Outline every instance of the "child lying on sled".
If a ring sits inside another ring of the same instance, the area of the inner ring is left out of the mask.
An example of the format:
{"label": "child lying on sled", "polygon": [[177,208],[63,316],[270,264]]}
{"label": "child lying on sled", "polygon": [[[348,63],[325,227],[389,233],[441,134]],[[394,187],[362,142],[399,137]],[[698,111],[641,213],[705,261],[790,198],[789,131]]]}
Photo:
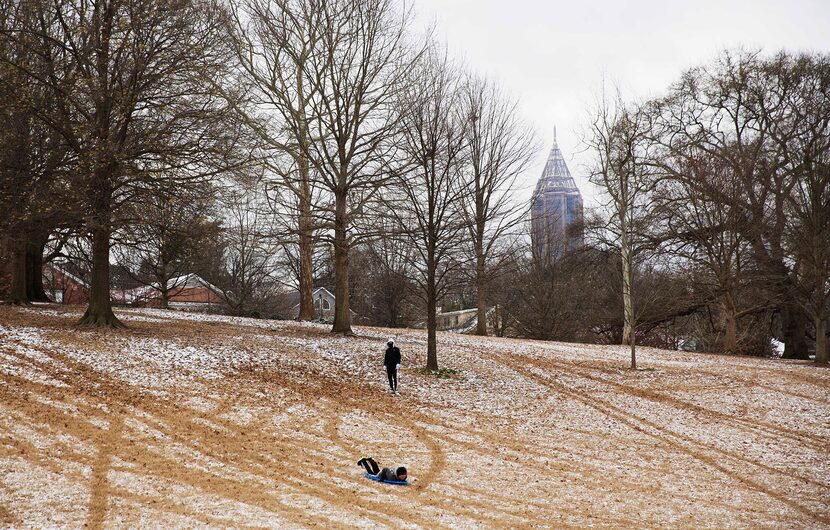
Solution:
{"label": "child lying on sled", "polygon": [[369,457],[370,458],[363,458],[358,461],[358,465],[364,468],[368,475],[375,477],[381,481],[386,482],[406,482],[408,476],[406,468],[401,466],[396,469],[385,467],[381,470],[373,458]]}

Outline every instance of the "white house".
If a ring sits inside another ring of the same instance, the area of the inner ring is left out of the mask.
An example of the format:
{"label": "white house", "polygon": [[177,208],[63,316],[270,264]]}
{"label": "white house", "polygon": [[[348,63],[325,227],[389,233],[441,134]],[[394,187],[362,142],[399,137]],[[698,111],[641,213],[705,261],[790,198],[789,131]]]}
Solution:
{"label": "white house", "polygon": [[[335,295],[327,289],[323,287],[319,287],[313,291],[312,297],[314,301],[315,317],[318,320],[324,320],[326,321],[333,320],[334,316]],[[299,302],[292,309],[293,315],[292,313],[293,318],[297,318],[299,315]],[[297,298],[299,298],[298,293],[297,294]]]}
{"label": "white house", "polygon": [[[313,291],[312,297],[314,301],[315,315],[315,319],[333,323],[335,312],[335,295],[327,289],[323,287],[319,287]],[[292,318],[298,318],[299,314],[299,302],[292,307]],[[350,310],[351,317],[353,323],[358,323],[359,317],[354,311]],[[292,297],[296,300],[299,300],[299,292],[295,292]]]}

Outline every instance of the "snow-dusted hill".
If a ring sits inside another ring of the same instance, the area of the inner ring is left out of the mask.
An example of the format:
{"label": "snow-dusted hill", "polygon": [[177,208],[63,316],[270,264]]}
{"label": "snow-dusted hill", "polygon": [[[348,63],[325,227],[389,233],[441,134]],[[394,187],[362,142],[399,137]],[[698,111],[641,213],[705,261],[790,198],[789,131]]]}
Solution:
{"label": "snow-dusted hill", "polygon": [[[126,310],[118,313],[131,329],[103,332],[73,328],[79,312],[56,306],[29,308],[0,307],[0,527],[304,528],[309,527],[496,528],[631,527],[827,527],[830,517],[830,370],[802,363],[640,349],[640,372],[625,370],[627,351],[619,347],[548,343],[439,334],[439,363],[460,372],[449,380],[423,373],[426,339],[422,331],[357,328],[355,337],[332,336],[326,327],[155,310]],[[383,465],[407,465],[414,485],[403,488],[366,481],[354,462],[371,454]],[[386,395],[381,353],[388,337],[396,337],[404,355],[400,396]]]}

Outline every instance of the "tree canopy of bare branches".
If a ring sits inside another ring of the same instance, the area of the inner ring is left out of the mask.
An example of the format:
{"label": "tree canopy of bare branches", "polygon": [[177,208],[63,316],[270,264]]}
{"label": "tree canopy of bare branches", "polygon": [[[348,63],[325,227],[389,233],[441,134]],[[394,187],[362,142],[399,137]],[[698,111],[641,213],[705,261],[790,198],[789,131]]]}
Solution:
{"label": "tree canopy of bare branches", "polygon": [[474,264],[473,276],[476,287],[476,300],[478,312],[476,334],[487,335],[487,294],[493,281],[504,273],[517,237],[516,229],[524,219],[527,208],[512,201],[516,179],[528,166],[538,148],[532,129],[520,119],[517,102],[510,99],[495,85],[483,78],[471,77],[465,83],[461,95],[464,115],[468,121],[465,128],[466,164],[464,174],[468,192],[464,197],[462,213],[466,222],[471,257]]}
{"label": "tree canopy of bare branches", "polygon": [[413,70],[399,101],[401,112],[399,133],[409,170],[401,174],[399,184],[403,194],[401,200],[388,202],[390,210],[399,221],[402,233],[410,240],[417,256],[413,263],[418,294],[426,306],[427,348],[427,370],[438,370],[436,335],[436,306],[447,290],[452,273],[461,267],[463,258],[458,252],[464,236],[464,220],[461,206],[468,191],[462,179],[467,121],[461,106],[459,72],[438,47],[430,47]]}
{"label": "tree canopy of bare branches", "polygon": [[58,43],[62,53],[48,57],[52,62],[45,75],[28,75],[31,82],[49,93],[59,113],[49,124],[74,153],[77,163],[73,188],[81,191],[84,225],[92,240],[93,265],[89,308],[80,323],[104,326],[121,325],[111,310],[109,264],[112,235],[125,221],[121,216],[123,205],[163,184],[174,188],[181,180],[206,179],[227,164],[227,148],[235,139],[234,129],[225,119],[224,104],[202,81],[222,69],[227,56],[222,51],[216,4],[200,0],[72,0],[64,2],[39,2],[38,23],[20,29],[19,35],[30,35],[44,43]]}
{"label": "tree canopy of bare branches", "polygon": [[605,208],[608,213],[607,221],[598,232],[600,237],[620,251],[622,272],[622,294],[624,313],[624,326],[622,342],[631,346],[631,368],[636,369],[636,334],[637,316],[633,291],[635,258],[649,246],[649,233],[653,224],[653,203],[654,176],[651,169],[648,136],[650,121],[645,109],[625,102],[618,93],[611,97],[603,94],[594,114],[588,146],[595,154],[596,163],[589,178],[602,189],[606,198]]}
{"label": "tree canopy of bare branches", "polygon": [[262,161],[276,178],[277,189],[272,198],[281,210],[288,212],[288,232],[293,235],[291,242],[296,245],[297,282],[300,295],[299,320],[312,320],[315,316],[312,296],[315,231],[324,221],[315,217],[315,181],[312,177],[309,156],[311,142],[319,139],[312,136],[311,124],[316,110],[312,103],[321,84],[313,82],[310,68],[314,54],[322,53],[322,22],[326,7],[325,2],[286,0],[246,0],[231,6],[228,29],[235,56],[235,70],[243,81],[244,89],[226,95],[236,110],[243,118],[248,128],[259,140],[264,152]]}

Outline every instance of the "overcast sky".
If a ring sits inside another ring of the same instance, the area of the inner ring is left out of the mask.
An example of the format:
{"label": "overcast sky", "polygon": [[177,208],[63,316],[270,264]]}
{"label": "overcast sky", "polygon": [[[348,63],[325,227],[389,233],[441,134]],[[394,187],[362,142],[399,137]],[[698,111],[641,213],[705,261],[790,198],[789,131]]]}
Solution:
{"label": "overcast sky", "polygon": [[588,206],[595,195],[584,177],[587,157],[579,142],[587,126],[588,108],[598,93],[603,78],[619,84],[627,96],[642,97],[659,94],[687,68],[710,61],[720,50],[742,46],[772,52],[782,49],[830,52],[830,0],[754,0],[750,1],[716,0],[677,1],[621,0],[573,0],[568,2],[539,0],[413,0],[421,22],[436,21],[439,35],[470,67],[499,81],[521,104],[522,113],[535,126],[544,146],[521,183],[528,197],[540,174],[553,139],[553,128],[556,124],[559,144]]}

